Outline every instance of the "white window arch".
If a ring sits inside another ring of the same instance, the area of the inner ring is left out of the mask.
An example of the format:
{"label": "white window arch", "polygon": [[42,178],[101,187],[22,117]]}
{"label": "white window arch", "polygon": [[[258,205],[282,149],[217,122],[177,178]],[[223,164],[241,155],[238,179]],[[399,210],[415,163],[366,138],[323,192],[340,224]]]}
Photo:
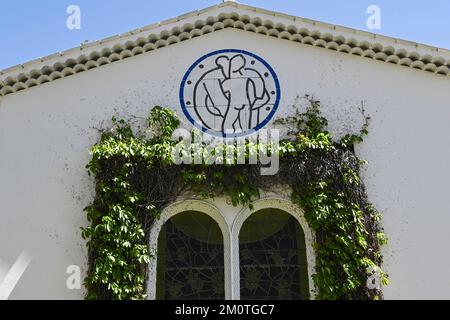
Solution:
{"label": "white window arch", "polygon": [[[252,209],[249,207],[245,207],[236,217],[233,223],[232,228],[231,239],[233,259],[235,261],[239,261],[239,237],[242,227],[247,219],[254,214],[265,209],[276,209],[292,215],[299,223],[304,233],[305,239],[309,291],[310,299],[314,299],[315,295],[314,284],[312,278],[315,268],[315,256],[313,247],[314,239],[314,235],[304,217],[304,212],[298,206],[287,200],[275,198],[264,198],[256,201],[252,203]],[[232,270],[234,281],[232,288],[233,292],[233,299],[239,300],[241,295],[240,280],[240,270],[239,263],[235,263]]]}
{"label": "white window arch", "polygon": [[[230,231],[225,219],[220,210],[213,205],[205,201],[197,200],[186,200],[172,204],[165,208],[161,214],[160,219],[157,220],[150,231],[150,251],[157,252],[159,235],[164,224],[177,214],[189,211],[194,211],[203,213],[207,215],[217,222],[222,233],[224,244],[224,263],[225,299],[229,300],[232,299],[231,294],[231,264],[227,263],[230,259]],[[156,300],[157,264],[158,263],[156,253],[155,256],[151,261],[148,272],[148,278],[147,293],[150,300]]]}
{"label": "white window arch", "polygon": [[[277,198],[263,198],[252,203],[252,209],[248,206],[246,206],[236,214],[232,222],[226,219],[226,216],[222,210],[229,210],[229,208],[219,208],[215,205],[207,201],[201,200],[184,200],[172,204],[163,210],[160,217],[151,228],[149,236],[150,240],[149,246],[152,251],[157,252],[159,235],[164,224],[177,214],[189,211],[194,211],[204,213],[216,221],[223,235],[224,247],[224,278],[225,300],[240,300],[240,278],[239,255],[239,235],[246,220],[253,214],[265,209],[274,209],[282,211],[291,215],[297,220],[304,233],[305,241],[309,291],[310,298],[314,299],[315,295],[314,284],[312,278],[315,268],[315,256],[313,246],[314,240],[314,236],[305,219],[303,211],[289,200]],[[149,265],[147,289],[148,299],[152,300],[156,299],[157,262],[157,254]]]}

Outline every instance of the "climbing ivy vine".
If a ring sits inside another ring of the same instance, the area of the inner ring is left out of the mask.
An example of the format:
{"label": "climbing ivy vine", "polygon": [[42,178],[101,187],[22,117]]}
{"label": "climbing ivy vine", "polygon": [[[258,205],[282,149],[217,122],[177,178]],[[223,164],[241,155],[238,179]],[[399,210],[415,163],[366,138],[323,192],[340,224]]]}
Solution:
{"label": "climbing ivy vine", "polygon": [[[147,122],[151,137],[134,132],[130,124],[123,120],[113,119],[113,128],[102,133],[101,139],[92,149],[92,159],[86,168],[96,181],[96,197],[92,204],[85,209],[90,226],[83,229],[82,236],[86,239],[89,253],[89,269],[85,282],[87,290],[87,299],[145,299],[145,287],[147,267],[154,255],[148,248],[150,227],[159,217],[161,211],[183,193],[190,192],[206,198],[223,195],[230,197],[233,205],[248,205],[259,196],[261,191],[275,184],[289,185],[292,191],[292,200],[304,210],[306,219],[315,234],[316,269],[313,278],[317,293],[317,299],[382,299],[381,288],[367,285],[372,272],[378,272],[380,283],[387,284],[387,275],[381,270],[382,258],[379,248],[387,242],[380,224],[380,215],[369,202],[359,174],[360,168],[366,162],[359,160],[354,151],[354,144],[362,142],[368,131],[370,117],[365,117],[365,122],[359,134],[355,135],[350,134],[335,142],[326,128],[329,122],[321,115],[320,102],[308,97],[310,106],[302,114],[298,111],[290,117],[276,121],[289,129],[289,138],[282,141],[275,147],[267,145],[269,152],[279,154],[281,168],[275,176],[264,176],[260,175],[261,164],[238,165],[232,162],[221,165],[208,163],[175,165],[172,151],[178,142],[172,139],[172,134],[181,124],[172,111],[159,107],[152,108]],[[203,154],[205,146],[196,144],[188,150],[194,160],[196,154]],[[245,143],[245,158],[249,159],[254,146],[250,140]],[[238,154],[237,145],[227,144],[226,148],[234,148],[233,154]]]}

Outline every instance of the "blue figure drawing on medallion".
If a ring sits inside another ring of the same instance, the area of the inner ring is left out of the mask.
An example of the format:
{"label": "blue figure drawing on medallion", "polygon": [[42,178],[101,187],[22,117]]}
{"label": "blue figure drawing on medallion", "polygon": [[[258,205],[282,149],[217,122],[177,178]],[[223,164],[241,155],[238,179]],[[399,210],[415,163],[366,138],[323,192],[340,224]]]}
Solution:
{"label": "blue figure drawing on medallion", "polygon": [[233,49],[227,49],[210,53],[200,58],[189,68],[182,81],[180,91],[180,101],[183,112],[190,122],[199,129],[216,136],[229,137],[245,136],[261,129],[272,119],[278,109],[281,93],[278,77],[273,69],[265,60],[254,54],[246,51]]}

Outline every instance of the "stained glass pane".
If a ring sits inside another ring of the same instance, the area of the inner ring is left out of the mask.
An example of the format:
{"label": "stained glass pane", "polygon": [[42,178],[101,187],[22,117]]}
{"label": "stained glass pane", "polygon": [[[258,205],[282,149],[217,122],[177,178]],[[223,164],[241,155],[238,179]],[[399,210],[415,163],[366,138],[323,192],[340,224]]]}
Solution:
{"label": "stained glass pane", "polygon": [[200,299],[205,300],[210,299],[221,300],[225,298],[224,289],[224,250],[222,233],[217,223],[207,215],[199,212],[185,212],[177,215],[168,221],[161,230],[158,245],[157,290],[157,299],[176,300],[195,300]]}
{"label": "stained glass pane", "polygon": [[244,223],[239,238],[241,286],[241,300],[300,300],[309,299],[309,292],[304,234],[297,220],[286,212],[271,209],[261,211],[254,214]]}

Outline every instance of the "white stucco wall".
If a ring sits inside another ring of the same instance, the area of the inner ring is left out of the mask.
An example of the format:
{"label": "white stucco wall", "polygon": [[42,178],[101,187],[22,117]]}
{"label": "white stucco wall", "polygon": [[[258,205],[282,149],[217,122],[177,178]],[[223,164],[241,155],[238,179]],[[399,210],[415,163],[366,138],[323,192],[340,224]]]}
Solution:
{"label": "white stucco wall", "polygon": [[83,210],[93,199],[93,181],[87,174],[85,167],[89,160],[89,148],[97,141],[99,134],[95,128],[107,127],[112,116],[146,116],[152,105],[170,106],[184,119],[179,107],[178,92],[181,79],[192,63],[208,52],[228,48],[236,48],[253,52],[266,60],[275,69],[281,83],[282,95],[279,116],[289,113],[298,102],[297,96],[310,94],[322,101],[324,112],[331,118],[330,129],[339,133],[360,126],[362,120],[357,108],[363,100],[367,111],[372,117],[370,135],[357,149],[358,154],[370,162],[363,174],[370,198],[383,215],[383,225],[391,242],[384,249],[386,270],[390,275],[391,285],[384,289],[387,299],[450,298],[450,199],[448,192],[450,153],[450,137],[447,133],[450,116],[450,78],[429,73],[237,30],[226,29],[30,89],[4,97],[0,103],[0,257],[8,267],[25,248],[31,253],[33,260],[10,298],[17,299],[79,299],[83,297],[83,290],[68,291],[66,287],[66,268],[70,265],[86,266],[86,251],[79,229],[87,224]]}

